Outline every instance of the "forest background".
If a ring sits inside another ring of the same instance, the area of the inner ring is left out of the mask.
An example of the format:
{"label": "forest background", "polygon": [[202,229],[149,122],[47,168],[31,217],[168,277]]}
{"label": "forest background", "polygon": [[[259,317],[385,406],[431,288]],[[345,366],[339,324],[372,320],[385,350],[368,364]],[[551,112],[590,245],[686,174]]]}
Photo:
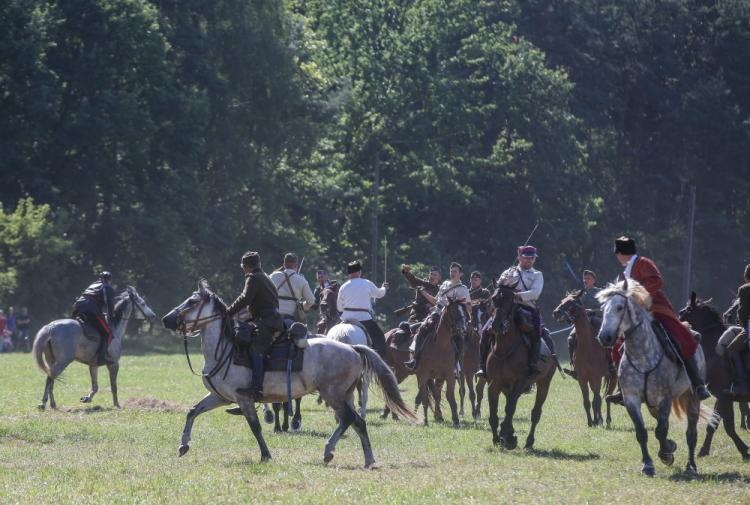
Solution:
{"label": "forest background", "polygon": [[483,273],[485,283],[513,263],[516,249],[539,222],[532,242],[541,249],[537,266],[545,273],[544,309],[547,315],[565,292],[578,285],[565,263],[578,275],[584,267],[598,271],[602,284],[620,272],[611,251],[613,237],[627,233],[661,266],[672,301],[682,306],[692,186],[696,188],[694,247],[688,286],[723,307],[739,283],[750,251],[750,1],[481,0],[289,0],[281,1],[243,0],[7,0],[0,9],[0,305],[28,306],[37,324],[68,314],[73,300],[101,268],[111,270],[119,287],[133,283],[162,315],[185,298],[205,276],[227,300],[241,289],[240,255],[248,249],[260,251],[267,271],[278,266],[287,250],[305,257],[304,274],[313,285],[315,269],[328,268],[340,278],[347,260],[363,259],[366,276],[380,284],[387,241],[389,280],[394,289],[377,307],[385,315],[413,298],[398,272],[400,263],[447,266],[452,259]]}

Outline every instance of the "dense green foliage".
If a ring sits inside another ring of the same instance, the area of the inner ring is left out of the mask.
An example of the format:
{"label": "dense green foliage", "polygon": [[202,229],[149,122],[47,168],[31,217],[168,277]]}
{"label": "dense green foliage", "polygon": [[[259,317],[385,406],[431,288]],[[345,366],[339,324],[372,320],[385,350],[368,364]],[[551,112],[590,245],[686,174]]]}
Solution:
{"label": "dense green foliage", "polygon": [[[267,271],[280,263],[282,253],[292,249],[305,256],[308,279],[315,266],[327,266],[338,272],[345,260],[359,256],[378,282],[383,279],[382,239],[388,238],[388,278],[399,290],[382,303],[386,310],[401,304],[411,296],[396,278],[399,262],[445,264],[453,259],[492,275],[507,267],[536,222],[541,223],[533,241],[541,250],[548,310],[573,281],[565,267],[566,258],[576,270],[589,266],[611,279],[618,270],[610,251],[613,236],[631,233],[664,270],[673,299],[680,293],[690,185],[698,187],[692,285],[702,294],[723,297],[736,286],[749,248],[750,210],[745,202],[750,189],[750,5],[746,2],[642,2],[534,0],[311,1],[218,0],[214,1],[10,0],[0,4],[0,195],[4,209],[0,247],[0,303],[27,303],[40,318],[60,314],[99,267],[113,270],[116,284],[134,283],[160,311],[173,307],[204,275],[228,298],[241,286],[237,259],[247,248],[262,251]],[[17,230],[33,224],[42,233]],[[380,255],[373,273],[373,252]]]}

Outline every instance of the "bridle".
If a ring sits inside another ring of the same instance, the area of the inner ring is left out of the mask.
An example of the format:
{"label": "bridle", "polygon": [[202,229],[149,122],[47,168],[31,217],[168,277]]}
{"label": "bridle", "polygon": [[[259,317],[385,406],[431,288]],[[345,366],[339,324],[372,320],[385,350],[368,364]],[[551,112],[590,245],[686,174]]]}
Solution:
{"label": "bridle", "polygon": [[[202,317],[201,315],[208,299],[212,295],[204,295],[200,294],[200,300],[193,303],[190,303],[181,309],[179,308],[175,309],[176,317],[176,330],[185,337],[197,337],[202,327],[206,324],[224,316],[218,312]],[[190,311],[195,307],[196,303],[199,304],[196,318],[189,321],[185,321],[184,314]],[[188,323],[193,324],[188,330]]]}
{"label": "bridle", "polygon": [[623,314],[618,323],[616,330],[615,335],[623,335],[624,340],[627,340],[630,335],[643,324],[643,320],[640,320],[635,326],[631,326],[629,329],[624,332],[619,331],[621,328],[626,316],[628,316],[631,322],[631,323],[635,322],[635,317],[633,316],[629,298],[625,294],[619,293],[614,293],[614,296],[620,296],[625,299],[625,303],[627,310]]}

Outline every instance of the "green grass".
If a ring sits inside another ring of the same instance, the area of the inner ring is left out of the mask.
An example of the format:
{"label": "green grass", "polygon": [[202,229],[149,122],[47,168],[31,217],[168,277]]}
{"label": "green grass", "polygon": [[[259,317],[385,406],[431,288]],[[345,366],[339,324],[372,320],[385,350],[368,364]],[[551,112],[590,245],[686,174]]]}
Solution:
{"label": "green grass", "polygon": [[[267,424],[262,426],[274,461],[260,465],[258,448],[244,420],[218,410],[200,416],[195,423],[190,452],[181,459],[176,456],[186,410],[206,394],[201,382],[188,371],[183,355],[162,353],[123,357],[119,382],[121,410],[112,409],[106,373],[100,373],[100,391],[91,406],[83,406],[77,399],[88,391],[88,369],[78,363],[71,365],[55,388],[60,411],[37,411],[45,379],[26,354],[0,354],[0,503],[330,503],[713,503],[750,503],[750,465],[744,463],[722,429],[715,437],[713,455],[698,461],[701,477],[689,480],[682,472],[686,462],[684,424],[673,420],[671,436],[679,445],[673,469],[656,462],[657,476],[653,480],[640,475],[640,454],[631,425],[622,408],[613,408],[613,430],[587,428],[576,382],[555,377],[538,431],[535,452],[499,450],[491,442],[485,401],[482,422],[474,423],[467,414],[460,429],[433,423],[426,428],[379,418],[376,411],[382,404],[377,393],[371,394],[371,412],[366,418],[379,469],[365,472],[359,439],[351,429],[339,443],[334,461],[327,467],[322,464],[323,445],[335,426],[334,416],[310,396],[303,400],[303,432],[275,435]],[[520,445],[524,444],[532,398],[529,394],[522,399],[515,419]],[[653,433],[654,421],[648,418],[649,443],[654,459],[658,448]],[[411,378],[403,384],[409,405],[414,400],[414,382]],[[444,401],[444,413],[449,419],[449,408]]]}

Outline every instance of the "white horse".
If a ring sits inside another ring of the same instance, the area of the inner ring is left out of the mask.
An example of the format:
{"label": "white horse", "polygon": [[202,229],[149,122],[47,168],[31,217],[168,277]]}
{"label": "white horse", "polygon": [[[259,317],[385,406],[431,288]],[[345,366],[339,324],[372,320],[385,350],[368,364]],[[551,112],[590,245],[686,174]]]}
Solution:
{"label": "white horse", "polygon": [[[332,340],[351,345],[361,345],[371,347],[371,343],[364,331],[360,326],[347,322],[341,322],[332,327],[327,333],[326,337]],[[366,409],[368,398],[369,378],[365,376],[357,385],[360,403],[360,414],[363,419],[366,417]]]}
{"label": "white horse", "polygon": [[[652,317],[649,311],[651,299],[644,287],[632,280],[626,280],[600,292],[596,298],[602,303],[603,321],[597,338],[604,347],[611,347],[619,335],[624,335],[624,353],[618,371],[618,377],[626,409],[635,427],[636,437],[642,452],[642,474],[654,477],[655,469],[647,447],[647,433],[641,412],[641,404],[645,402],[652,416],[658,420],[655,434],[660,444],[659,457],[664,464],[673,465],[676,445],[668,436],[670,410],[679,417],[686,412],[687,416],[686,440],[688,447],[688,461],[686,467],[687,473],[698,474],[694,456],[697,437],[697,423],[700,417],[715,423],[710,409],[703,410],[700,401],[692,390],[690,381],[683,366],[665,358],[665,350],[652,329]],[[696,360],[700,374],[705,374],[705,361],[702,349],[699,344],[696,353]]]}
{"label": "white horse", "polygon": [[[79,400],[83,403],[90,403],[98,390],[98,375],[97,352],[99,341],[85,337],[81,324],[76,319],[58,319],[47,324],[38,331],[34,341],[32,353],[36,363],[47,377],[44,393],[39,408],[44,411],[48,398],[52,409],[57,407],[54,396],[54,381],[73,360],[89,365],[92,387],[90,393]],[[119,369],[119,361],[122,349],[122,340],[129,318],[154,320],[156,315],[133,286],[127,286],[126,291],[119,295],[115,302],[115,320],[112,325],[112,340],[108,349],[108,358],[112,361],[107,366],[109,373],[114,406],[120,408],[117,393],[117,376]]]}
{"label": "white horse", "polygon": [[[352,423],[362,443],[366,468],[372,468],[375,462],[365,422],[357,413],[353,405],[353,390],[362,376],[374,376],[382,391],[385,403],[400,415],[415,423],[419,422],[417,415],[407,407],[400,395],[395,377],[377,353],[367,347],[359,345],[350,346],[323,338],[308,338],[301,372],[293,372],[291,378],[291,396],[296,399],[318,390],[320,395],[335,412],[339,425],[327,442],[324,452],[324,463],[333,460],[336,442]],[[227,316],[225,303],[209,289],[205,281],[201,281],[198,290],[163,318],[164,327],[186,334],[196,332],[200,335],[204,360],[202,380],[209,393],[188,412],[179,450],[180,457],[188,451],[194,419],[202,413],[232,403],[238,403],[260,447],[262,461],[271,460],[270,452],[262,436],[260,423],[255,408],[255,400],[237,393],[237,389],[247,387],[251,381],[251,369],[233,364],[232,356],[234,344],[226,329],[233,323]],[[263,397],[258,402],[282,402],[287,400],[287,381],[285,372],[267,371],[264,378]]]}

